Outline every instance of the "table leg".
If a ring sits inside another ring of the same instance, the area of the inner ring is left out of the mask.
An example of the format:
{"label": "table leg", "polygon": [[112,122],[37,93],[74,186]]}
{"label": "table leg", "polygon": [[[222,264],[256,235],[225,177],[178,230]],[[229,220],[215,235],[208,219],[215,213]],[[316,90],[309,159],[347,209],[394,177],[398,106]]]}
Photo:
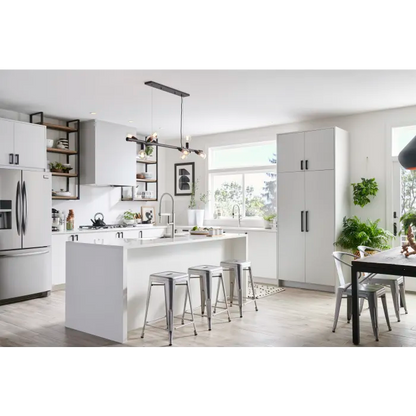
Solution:
{"label": "table leg", "polygon": [[352,294],[352,323],[353,343],[358,346],[360,342],[360,332],[359,313],[359,309],[358,286],[358,280],[359,274],[352,265],[351,272]]}

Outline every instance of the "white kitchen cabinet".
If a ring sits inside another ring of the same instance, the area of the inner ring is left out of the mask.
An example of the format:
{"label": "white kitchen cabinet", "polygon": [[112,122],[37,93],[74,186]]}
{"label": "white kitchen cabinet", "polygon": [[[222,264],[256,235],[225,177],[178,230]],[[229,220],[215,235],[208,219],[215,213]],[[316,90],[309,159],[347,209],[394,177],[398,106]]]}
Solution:
{"label": "white kitchen cabinet", "polygon": [[[294,133],[282,134],[278,136],[278,149],[277,153],[278,159],[278,172],[295,172],[303,170],[304,150],[304,132],[296,132]],[[280,157],[280,155],[284,155],[284,157]]]}
{"label": "white kitchen cabinet", "polygon": [[14,153],[18,155],[19,163],[19,167],[25,168],[42,169],[46,169],[46,127],[39,125],[27,123],[15,123],[14,130],[14,141],[15,151]]}
{"label": "white kitchen cabinet", "polygon": [[305,223],[304,219],[305,207],[305,175],[301,172],[295,172],[293,173],[283,173],[278,175],[278,222],[279,244],[279,279],[301,282],[305,282]]}
{"label": "white kitchen cabinet", "polygon": [[[300,287],[312,289],[333,290],[336,285],[336,273],[332,253],[335,249],[333,245],[341,230],[343,217],[348,215],[349,207],[348,133],[338,128],[332,128],[310,132],[305,132],[305,157],[304,170],[299,172],[278,174],[278,248],[279,280],[283,285]],[[283,153],[278,156],[284,160],[287,156]],[[306,171],[305,160],[310,160]],[[330,150],[322,149],[328,145]],[[311,149],[317,147],[320,152]],[[328,160],[332,153],[332,162]],[[309,139],[311,144],[306,144]]]}
{"label": "white kitchen cabinet", "polygon": [[0,119],[0,166],[28,169],[46,169],[46,127],[40,125],[11,120]]}
{"label": "white kitchen cabinet", "polygon": [[305,132],[305,170],[311,171],[324,170],[333,170],[335,166],[334,150],[335,142],[335,128],[331,128],[329,129],[324,129]]}
{"label": "white kitchen cabinet", "polygon": [[332,128],[301,132],[297,132],[278,135],[277,146],[277,165],[279,173],[324,170],[333,170],[335,165],[334,148],[335,150],[335,138],[338,128]]}
{"label": "white kitchen cabinet", "polygon": [[13,121],[6,120],[4,119],[0,119],[0,165],[3,166],[14,164],[14,125]]}
{"label": "white kitchen cabinet", "polygon": [[80,159],[80,183],[86,185],[109,186],[125,186],[131,187],[136,186],[136,154],[137,146],[133,143],[125,141],[128,134],[136,135],[135,129],[130,126],[125,126],[98,120],[91,120],[86,122],[81,123],[81,136],[80,149],[82,156]]}

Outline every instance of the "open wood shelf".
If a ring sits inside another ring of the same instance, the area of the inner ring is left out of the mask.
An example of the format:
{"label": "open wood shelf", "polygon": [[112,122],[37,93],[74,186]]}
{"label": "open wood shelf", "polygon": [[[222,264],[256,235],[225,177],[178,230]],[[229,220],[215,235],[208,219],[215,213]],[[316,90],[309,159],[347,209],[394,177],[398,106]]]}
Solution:
{"label": "open wood shelf", "polygon": [[51,172],[52,176],[67,177],[71,177],[75,178],[78,177],[78,174],[65,173],[55,172]]}
{"label": "open wood shelf", "polygon": [[152,183],[156,183],[158,181],[155,179],[136,179],[136,182]]}
{"label": "open wood shelf", "polygon": [[122,198],[122,201],[132,201],[137,202],[141,201],[148,202],[152,201],[153,202],[157,201],[157,199],[140,199],[134,198],[136,199],[128,198]]}
{"label": "open wood shelf", "polygon": [[136,163],[147,164],[157,164],[157,161],[153,161],[145,160],[136,159]]}
{"label": "open wood shelf", "polygon": [[38,124],[45,126],[50,129],[55,130],[71,133],[72,132],[77,132],[78,130],[76,128],[58,125],[53,124],[49,123],[35,123]]}
{"label": "open wood shelf", "polygon": [[47,148],[47,152],[52,153],[56,153],[68,155],[74,155],[78,154],[78,152],[73,150],[66,149],[52,148]]}
{"label": "open wood shelf", "polygon": [[57,196],[53,195],[52,198],[52,200],[78,200],[79,198],[75,196]]}

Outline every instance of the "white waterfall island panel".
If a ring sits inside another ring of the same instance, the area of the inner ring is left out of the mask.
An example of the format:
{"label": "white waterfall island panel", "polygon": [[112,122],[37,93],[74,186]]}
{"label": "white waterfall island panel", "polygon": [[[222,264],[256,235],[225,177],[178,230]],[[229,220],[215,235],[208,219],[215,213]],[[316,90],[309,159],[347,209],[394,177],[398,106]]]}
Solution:
{"label": "white waterfall island panel", "polygon": [[[212,265],[219,265],[222,260],[235,258],[248,261],[247,254],[248,241],[246,234],[226,234],[220,237],[193,236],[159,239],[105,239],[97,243],[67,242],[66,251],[66,327],[122,343],[127,341],[128,331],[142,327],[144,318],[145,306],[149,277],[153,273],[165,271],[187,271],[189,267],[203,264]],[[148,320],[163,317],[165,313],[164,292],[163,288],[154,287],[152,291]],[[175,296],[175,314],[181,314],[184,300],[185,288],[179,287]],[[200,304],[199,281],[192,279],[191,290],[194,308]],[[247,296],[247,278],[243,280],[243,296]],[[216,283],[213,288],[213,295],[216,295]],[[228,272],[224,275],[228,283]],[[227,292],[230,286],[226,283]]]}

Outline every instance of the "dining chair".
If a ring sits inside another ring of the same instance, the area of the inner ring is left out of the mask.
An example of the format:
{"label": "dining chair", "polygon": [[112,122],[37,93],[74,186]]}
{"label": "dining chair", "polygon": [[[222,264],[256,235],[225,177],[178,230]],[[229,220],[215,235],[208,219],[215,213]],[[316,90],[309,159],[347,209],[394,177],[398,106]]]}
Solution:
{"label": "dining chair", "polygon": [[[375,274],[367,274],[364,278],[363,282],[385,286],[390,288],[393,300],[394,307],[396,316],[399,323],[400,321],[400,305],[403,305],[406,314],[408,313],[406,304],[405,291],[405,280],[404,276],[398,276]],[[380,249],[373,248],[366,246],[359,246],[358,248],[361,259],[370,255],[372,255],[368,252],[381,252]],[[361,299],[360,310],[360,314],[363,308],[364,299]]]}
{"label": "dining chair", "polygon": [[[389,331],[391,331],[391,327],[388,313],[386,297],[386,288],[380,285],[364,284],[363,285],[360,279],[358,287],[358,295],[360,299],[366,299],[369,304],[369,308],[373,331],[373,332],[377,342],[379,339],[378,314],[378,299],[380,296],[382,303],[385,317]],[[336,293],[336,300],[335,313],[333,327],[333,332],[335,332],[339,316],[342,300],[343,298],[347,298],[347,321],[350,322],[352,313],[352,291],[350,283],[346,283],[341,265],[344,265],[351,269],[351,264],[344,260],[345,258],[349,257],[349,260],[360,258],[354,254],[343,252],[333,252],[337,272],[339,281],[339,286]]]}

